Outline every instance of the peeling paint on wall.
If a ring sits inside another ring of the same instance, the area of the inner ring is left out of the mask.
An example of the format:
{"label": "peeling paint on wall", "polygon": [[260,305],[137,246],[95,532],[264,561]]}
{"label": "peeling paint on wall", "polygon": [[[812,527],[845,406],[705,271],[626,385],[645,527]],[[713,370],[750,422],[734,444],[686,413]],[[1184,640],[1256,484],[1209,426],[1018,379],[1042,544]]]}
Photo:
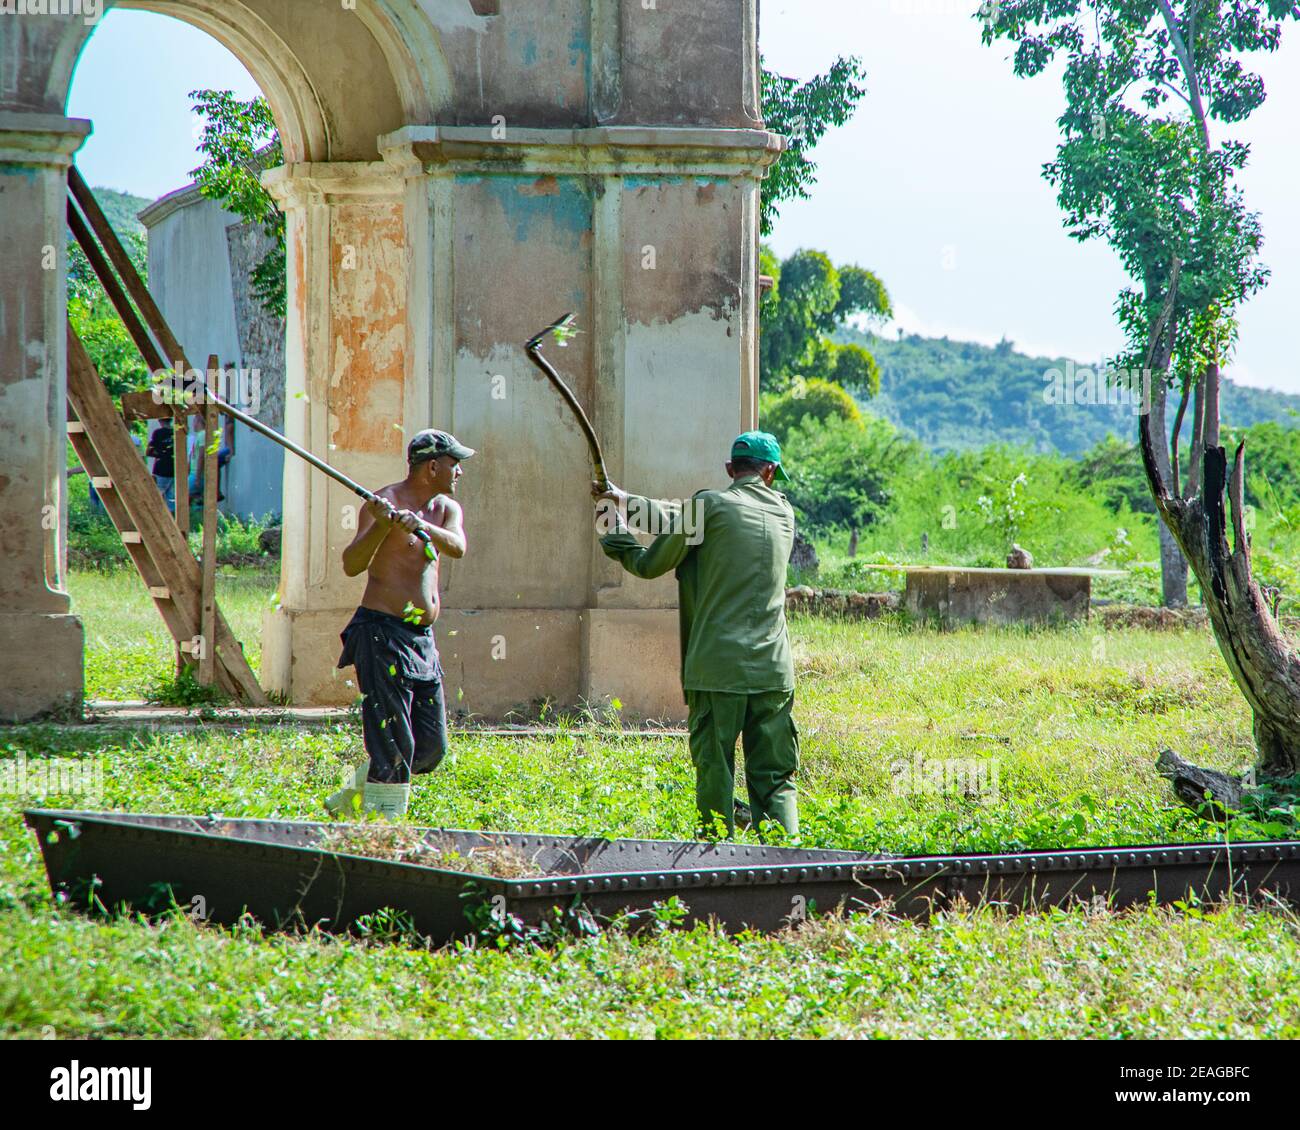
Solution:
{"label": "peeling paint on wall", "polygon": [[331,441],[342,449],[360,453],[400,454],[403,448],[402,417],[406,331],[406,291],[403,218],[400,204],[342,206],[336,210],[336,225],[331,234],[331,329],[332,339],[330,408],[332,416]]}
{"label": "peeling paint on wall", "polygon": [[541,193],[536,189],[536,181],[504,176],[489,178],[489,192],[503,213],[506,223],[512,227],[515,241],[521,244],[540,236],[543,229],[547,229],[545,238],[554,239],[558,236],[568,236],[567,250],[579,250],[581,235],[591,229],[591,195],[585,184],[573,177],[547,178],[555,181],[556,191]]}

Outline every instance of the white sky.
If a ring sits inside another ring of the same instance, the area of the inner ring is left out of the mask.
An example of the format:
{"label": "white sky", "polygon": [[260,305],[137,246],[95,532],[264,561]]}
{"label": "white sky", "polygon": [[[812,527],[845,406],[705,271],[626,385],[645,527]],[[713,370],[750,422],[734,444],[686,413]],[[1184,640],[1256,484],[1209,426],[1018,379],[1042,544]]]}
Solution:
{"label": "white sky", "polygon": [[[826,250],[837,263],[858,262],[882,275],[906,331],[994,343],[1005,335],[1026,352],[1094,360],[1120,344],[1111,305],[1124,280],[1113,254],[1102,244],[1077,244],[1065,235],[1053,191],[1040,175],[1041,164],[1054,156],[1062,96],[1057,78],[1014,79],[1005,45],[983,48],[971,12],[979,0],[762,0],[760,41],[767,66],[803,79],[827,68],[837,54],[857,54],[866,64],[868,93],[850,124],[827,135],[815,153],[820,178],[810,201],[785,204],[772,243],[781,255],[805,246]],[[77,159],[89,181],[154,198],[182,185],[197,160],[187,91],[202,87],[227,88],[249,98],[258,90],[238,60],[208,36],[175,20],[139,12],[111,11],[94,34],[79,64],[68,113],[95,120],[95,131]],[[1257,61],[1270,97],[1239,136],[1253,143],[1252,159],[1241,180],[1251,206],[1262,213],[1271,283],[1241,311],[1241,345],[1229,374],[1239,381],[1300,393],[1300,365],[1288,342],[1300,305],[1300,129],[1300,25],[1288,26],[1280,52]]]}

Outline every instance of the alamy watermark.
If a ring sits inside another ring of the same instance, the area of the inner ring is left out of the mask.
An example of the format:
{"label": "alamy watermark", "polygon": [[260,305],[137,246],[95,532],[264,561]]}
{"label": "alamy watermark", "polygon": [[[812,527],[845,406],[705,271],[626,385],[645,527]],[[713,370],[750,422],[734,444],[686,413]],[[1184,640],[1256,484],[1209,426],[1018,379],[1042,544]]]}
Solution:
{"label": "alamy watermark", "polygon": [[654,500],[631,496],[625,506],[608,499],[601,500],[596,509],[596,523],[598,532],[602,535],[630,530],[656,537],[666,534],[683,534],[688,545],[698,545],[703,539],[704,511],[703,500],[697,497],[685,500]]}
{"label": "alamy watermark", "polygon": [[22,797],[41,797],[55,795],[79,796],[93,804],[102,802],[104,791],[104,757],[87,757],[83,758],[61,757],[29,759],[24,752],[15,757],[0,762],[0,793]]}
{"label": "alamy watermark", "polygon": [[[178,405],[184,403],[186,407],[205,403],[208,376],[205,370],[185,369],[178,362],[174,368],[158,370],[153,375],[152,398],[157,405]],[[213,370],[213,391],[216,397],[225,403],[253,415],[257,414],[261,405],[261,372],[259,367],[228,367]]]}
{"label": "alamy watermark", "polygon": [[96,24],[102,17],[104,9],[104,0],[0,0],[0,16],[11,15],[54,16],[81,16],[86,25]]}
{"label": "alamy watermark", "polygon": [[983,802],[997,801],[1000,796],[1000,760],[996,758],[963,758],[927,759],[917,752],[910,761],[898,760],[890,764],[891,793],[896,796],[933,795],[946,795],[976,798]]}
{"label": "alamy watermark", "polygon": [[1045,384],[1042,395],[1044,403],[1050,405],[1116,406],[1128,405],[1134,417],[1150,413],[1153,375],[1163,377],[1162,373],[1153,374],[1149,369],[1104,368],[1076,367],[1073,361],[1067,361],[1064,370],[1057,368],[1047,369],[1043,375]]}

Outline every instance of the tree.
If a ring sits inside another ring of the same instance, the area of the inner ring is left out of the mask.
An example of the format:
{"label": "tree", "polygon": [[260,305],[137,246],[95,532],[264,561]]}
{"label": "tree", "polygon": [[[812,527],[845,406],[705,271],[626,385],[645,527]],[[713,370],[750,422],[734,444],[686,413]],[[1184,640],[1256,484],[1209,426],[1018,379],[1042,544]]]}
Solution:
{"label": "tree", "polygon": [[873,524],[887,510],[891,496],[889,484],[904,465],[915,457],[920,449],[885,420],[870,415],[854,421],[835,414],[823,419],[807,416],[787,432],[783,445],[783,463],[792,479],[784,488],[801,525],[817,533],[847,528],[853,541],[860,530]]}
{"label": "tree", "polygon": [[[74,238],[67,241],[68,256],[67,297],[69,322],[82,341],[101,379],[116,402],[124,392],[143,389],[149,385],[150,375],[144,361],[83,252]],[[144,237],[137,231],[127,230],[115,219],[114,230],[141,278],[147,280],[147,251]],[[105,193],[100,189],[101,204]]]}
{"label": "tree", "polygon": [[771,233],[782,202],[795,198],[808,199],[810,187],[816,182],[816,166],[809,155],[829,128],[846,124],[867,89],[860,83],[866,78],[859,59],[838,57],[826,74],[816,76],[806,83],[763,69],[761,73],[762,111],[767,128],[787,138],[786,148],[768,169],[761,194],[760,233],[765,237]]}
{"label": "tree", "polygon": [[268,103],[260,96],[250,101],[239,101],[231,91],[199,90],[190,92],[194,111],[206,119],[198,147],[206,161],[192,172],[203,196],[221,204],[228,211],[258,225],[272,240],[272,248],[252,272],[252,290],[269,312],[283,317],[286,312],[285,218],[259,180],[262,172],[283,162],[281,143]]}
{"label": "tree", "polygon": [[893,315],[888,292],[877,276],[858,266],[835,267],[824,252],[800,249],[778,265],[769,249],[764,249],[763,269],[773,277],[775,285],[760,307],[760,384],[769,391],[783,391],[797,376],[833,378],[851,389],[869,396],[879,391],[880,371],[869,351],[857,344],[837,345],[828,338],[849,318],[864,314],[869,320],[881,321]]}
{"label": "tree", "polygon": [[[1197,576],[1220,651],[1253,713],[1258,776],[1276,781],[1300,774],[1300,657],[1281,632],[1251,572],[1250,540],[1246,532],[1244,444],[1238,444],[1230,469],[1220,438],[1219,371],[1233,344],[1235,309],[1266,282],[1267,272],[1258,262],[1261,228],[1233,180],[1250,153],[1242,142],[1213,143],[1210,124],[1243,122],[1265,100],[1263,82],[1242,64],[1248,52],[1276,49],[1284,20],[1300,16],[1295,0],[1003,0],[982,10],[984,42],[1002,38],[1015,44],[1014,69],[1019,76],[1039,75],[1058,53],[1065,55],[1063,139],[1044,173],[1055,186],[1071,232],[1079,240],[1103,238],[1115,249],[1134,284],[1119,295],[1116,308],[1129,345],[1120,365],[1151,385],[1151,409],[1138,417],[1144,471],[1159,513]],[[1159,765],[1184,800],[1200,806],[1208,790],[1216,816],[1242,800],[1240,779],[1191,766],[1166,750]],[[1179,439],[1191,401],[1191,447],[1184,478]],[[1172,439],[1166,444],[1166,404],[1170,390],[1179,394]],[[1231,502],[1233,544],[1228,543],[1227,501]]]}
{"label": "tree", "polygon": [[798,384],[783,394],[765,396],[760,406],[760,425],[783,443],[789,431],[808,418],[821,422],[834,418],[850,421],[860,428],[864,427],[862,414],[852,396],[839,384],[818,377]]}

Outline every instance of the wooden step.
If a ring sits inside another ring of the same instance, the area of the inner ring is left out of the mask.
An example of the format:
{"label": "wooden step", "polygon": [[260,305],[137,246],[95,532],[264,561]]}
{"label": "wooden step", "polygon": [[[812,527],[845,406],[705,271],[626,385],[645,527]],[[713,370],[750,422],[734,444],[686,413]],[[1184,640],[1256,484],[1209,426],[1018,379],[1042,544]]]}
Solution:
{"label": "wooden step", "polygon": [[91,476],[91,484],[97,491],[104,490],[113,489],[113,481],[111,477],[107,476]]}
{"label": "wooden step", "polygon": [[130,530],[125,530],[121,532],[121,539],[124,544],[142,544],[142,536],[138,531]]}
{"label": "wooden step", "polygon": [[85,434],[85,427],[80,421],[74,420],[69,420],[66,426],[68,434]]}
{"label": "wooden step", "polygon": [[149,595],[156,600],[170,600],[171,596],[170,589],[165,586],[149,586]]}

